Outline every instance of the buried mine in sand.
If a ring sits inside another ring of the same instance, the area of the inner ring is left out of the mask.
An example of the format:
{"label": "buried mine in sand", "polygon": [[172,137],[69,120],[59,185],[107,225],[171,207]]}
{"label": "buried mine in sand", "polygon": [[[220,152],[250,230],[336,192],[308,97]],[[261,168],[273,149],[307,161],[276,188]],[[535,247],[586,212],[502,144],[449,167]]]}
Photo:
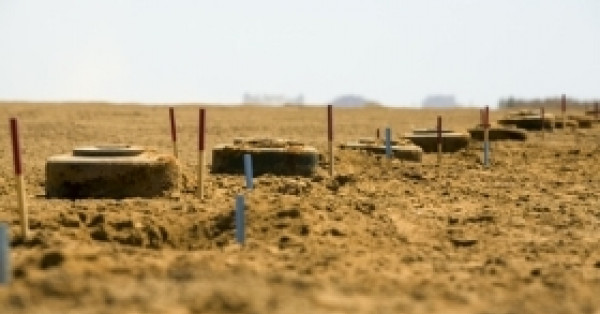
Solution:
{"label": "buried mine in sand", "polygon": [[253,173],[257,176],[268,173],[276,175],[289,175],[310,176],[314,174],[319,160],[319,155],[317,150],[313,147],[305,145],[301,142],[283,139],[259,138],[235,138],[233,144],[224,144],[216,145],[212,152],[212,173],[223,173],[240,174],[244,172],[243,161],[244,154],[249,154],[252,156],[253,168]]}
{"label": "buried mine in sand", "polygon": [[[413,144],[407,140],[392,140],[390,141],[392,156],[395,158],[402,160],[421,162],[423,150],[420,147]],[[377,154],[386,154],[386,146],[384,140],[372,138],[362,138],[355,142],[350,142],[339,145],[341,150],[359,150]]]}
{"label": "buried mine in sand", "polygon": [[521,110],[519,111],[511,112],[501,119],[498,120],[498,124],[502,126],[514,126],[520,129],[531,130],[537,130],[546,129],[551,130],[558,126],[558,121],[553,114],[547,113],[542,117],[540,113],[529,110]]}
{"label": "buried mine in sand", "polygon": [[[437,143],[438,131],[435,129],[417,129],[410,133],[404,134],[404,138],[409,140],[419,147],[421,147],[424,152],[428,153],[433,152],[437,152]],[[470,136],[469,134],[456,132],[449,130],[441,130],[442,152],[456,152],[468,146]]]}
{"label": "buried mine in sand", "polygon": [[[493,126],[488,128],[489,136],[489,141],[506,140],[512,140],[523,141],[527,140],[527,131],[516,127],[512,125],[505,126]],[[468,131],[472,138],[476,140],[483,141],[485,129],[482,125],[477,125],[476,127],[468,130]]]}
{"label": "buried mine in sand", "polygon": [[75,148],[71,153],[52,156],[46,161],[46,196],[50,198],[113,198],[136,197],[150,197],[166,195],[178,188],[179,167],[175,158],[169,155],[158,154],[146,151],[141,147],[125,145],[100,145]]}

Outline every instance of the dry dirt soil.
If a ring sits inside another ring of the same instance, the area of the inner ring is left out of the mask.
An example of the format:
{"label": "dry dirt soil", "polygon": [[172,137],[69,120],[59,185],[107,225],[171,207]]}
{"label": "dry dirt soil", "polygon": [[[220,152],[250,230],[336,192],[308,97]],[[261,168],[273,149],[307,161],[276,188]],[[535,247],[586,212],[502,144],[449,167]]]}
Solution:
{"label": "dry dirt soil", "polygon": [[[235,195],[245,191],[242,176],[211,174],[207,179],[205,201],[195,198],[196,178],[198,106],[177,106],[181,172],[181,192],[156,198],[51,200],[45,197],[45,158],[86,144],[125,143],[141,145],[163,153],[171,153],[167,107],[96,104],[4,104],[0,105],[0,218],[11,225],[12,283],[0,287],[0,313],[459,313],[600,313],[600,127],[542,134],[531,132],[526,142],[495,142],[492,146],[492,167],[485,170],[481,164],[481,143],[473,141],[466,150],[444,156],[438,167],[435,154],[425,154],[422,163],[399,162],[360,152],[336,152],[336,177],[330,178],[324,164],[311,178],[264,176],[255,179],[255,190],[247,194],[247,243],[242,248],[234,242],[233,208]],[[228,107],[206,106],[208,148],[240,136],[275,136],[299,140],[323,150],[327,147],[325,107]],[[395,137],[413,128],[434,126],[439,113],[446,127],[462,132],[479,122],[478,109],[426,110],[369,108],[335,110],[336,143],[374,135],[377,127],[391,126]],[[9,117],[19,118],[32,238],[21,242],[8,122]],[[504,113],[492,111],[492,122]]]}

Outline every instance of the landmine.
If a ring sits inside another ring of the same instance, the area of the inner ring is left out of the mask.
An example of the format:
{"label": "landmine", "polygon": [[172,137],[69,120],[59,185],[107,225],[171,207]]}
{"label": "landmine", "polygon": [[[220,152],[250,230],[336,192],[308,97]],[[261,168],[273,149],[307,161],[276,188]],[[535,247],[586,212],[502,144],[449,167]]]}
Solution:
{"label": "landmine", "polygon": [[313,175],[316,171],[319,159],[319,153],[314,147],[306,146],[302,143],[285,139],[255,138],[235,138],[233,144],[219,144],[214,147],[212,153],[212,172],[217,173],[240,174],[244,173],[243,162],[243,155],[248,154],[252,155],[253,171],[253,175],[258,176],[268,173],[276,175],[290,175],[309,176]]}
{"label": "landmine", "polygon": [[[438,152],[437,143],[437,129],[417,129],[410,133],[405,134],[404,138],[409,140],[421,148],[425,153]],[[442,152],[456,152],[468,146],[470,137],[469,134],[456,132],[449,130],[442,130],[441,134],[442,146]]]}
{"label": "landmine", "polygon": [[[402,160],[421,162],[423,150],[419,147],[407,140],[390,140],[390,146],[393,157]],[[381,139],[367,138],[362,138],[355,142],[350,142],[340,145],[340,149],[347,150],[358,150],[378,154],[385,154],[386,150],[385,141]]]}
{"label": "landmine", "polygon": [[[527,138],[527,134],[526,130],[520,129],[513,125],[508,125],[503,127],[497,126],[493,126],[488,128],[489,136],[489,141],[510,140],[525,141]],[[484,127],[480,124],[474,128],[467,130],[472,138],[479,141],[484,141]]]}
{"label": "landmine", "polygon": [[598,112],[595,110],[589,110],[585,112],[585,115],[592,118],[593,120],[600,121],[600,109]]}
{"label": "landmine", "polygon": [[122,145],[102,145],[75,148],[71,153],[52,156],[47,159],[46,168],[46,196],[50,198],[114,198],[137,197],[152,197],[168,195],[178,189],[179,166],[175,158],[170,155],[157,154],[136,146]]}
{"label": "landmine", "polygon": [[[535,112],[531,110],[519,110],[521,111],[512,112],[507,115],[503,118],[498,120],[498,124],[504,126],[514,126],[520,129],[524,129],[529,131],[534,130],[539,130],[546,129],[551,130],[558,126],[557,125],[560,119],[555,119],[555,116],[553,114],[545,113],[543,121],[540,113]],[[560,122],[562,127],[562,121],[560,121]]]}
{"label": "landmine", "polygon": [[568,121],[576,121],[577,123],[577,127],[580,128],[592,128],[594,122],[595,123],[596,122],[594,118],[586,116],[576,115],[569,115],[568,117],[567,115]]}

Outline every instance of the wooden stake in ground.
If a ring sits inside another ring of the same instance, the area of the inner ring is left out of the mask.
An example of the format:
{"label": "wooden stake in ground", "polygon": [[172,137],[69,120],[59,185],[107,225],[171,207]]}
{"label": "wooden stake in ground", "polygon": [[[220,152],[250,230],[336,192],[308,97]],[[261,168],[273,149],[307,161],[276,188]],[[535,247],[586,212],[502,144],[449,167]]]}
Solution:
{"label": "wooden stake in ground", "polygon": [[490,161],[489,163],[490,152],[489,131],[490,126],[489,119],[489,108],[487,105],[484,110],[483,120],[484,134],[484,165],[486,168],[489,167]]}
{"label": "wooden stake in ground", "polygon": [[442,152],[442,118],[443,117],[439,116],[437,118],[437,151],[438,149],[437,160],[438,164],[441,164]]}
{"label": "wooden stake in ground", "polygon": [[244,245],[245,241],[245,202],[243,193],[236,196],[235,203],[235,209],[234,207],[235,215],[235,234],[236,242],[241,245]]}
{"label": "wooden stake in ground", "polygon": [[26,203],[26,196],[22,166],[20,143],[19,144],[18,123],[16,118],[11,118],[10,120],[13,154],[14,166],[16,183],[18,208],[20,213],[22,230],[22,235],[25,241],[29,236],[28,214]]}
{"label": "wooden stake in ground", "polygon": [[566,132],[566,95],[564,94],[562,94],[561,99],[561,103],[562,121],[563,131]]}
{"label": "wooden stake in ground", "polygon": [[391,139],[391,130],[389,127],[385,129],[385,146],[386,156],[389,160],[390,159],[392,158]]}
{"label": "wooden stake in ground", "polygon": [[252,158],[251,154],[244,154],[243,157],[244,170],[246,182],[246,186],[247,190],[252,190],[253,188],[253,167]]}
{"label": "wooden stake in ground", "polygon": [[377,128],[376,133],[376,139],[379,140],[380,138],[380,130],[381,129]]}
{"label": "wooden stake in ground", "polygon": [[204,199],[204,185],[205,151],[205,108],[200,108],[199,111],[199,128],[198,141],[199,139],[198,146],[199,151],[198,154],[198,167],[197,190],[197,194],[200,199]]}
{"label": "wooden stake in ground", "polygon": [[540,115],[541,127],[541,131],[542,139],[544,139],[545,135],[545,112],[544,107],[541,107],[540,110]]}
{"label": "wooden stake in ground", "polygon": [[0,223],[0,285],[5,285],[9,284],[11,275],[10,259],[9,230],[9,226],[5,223]]}
{"label": "wooden stake in ground", "polygon": [[177,159],[178,157],[177,138],[176,127],[176,123],[175,119],[174,108],[170,106],[169,111],[170,120],[171,132],[171,136],[173,144],[173,154]]}
{"label": "wooden stake in ground", "polygon": [[328,143],[329,155],[330,167],[329,171],[331,176],[333,177],[334,173],[334,163],[333,142],[333,107],[330,103],[330,105],[328,105]]}
{"label": "wooden stake in ground", "polygon": [[480,109],[480,124],[483,128],[484,124],[484,109]]}

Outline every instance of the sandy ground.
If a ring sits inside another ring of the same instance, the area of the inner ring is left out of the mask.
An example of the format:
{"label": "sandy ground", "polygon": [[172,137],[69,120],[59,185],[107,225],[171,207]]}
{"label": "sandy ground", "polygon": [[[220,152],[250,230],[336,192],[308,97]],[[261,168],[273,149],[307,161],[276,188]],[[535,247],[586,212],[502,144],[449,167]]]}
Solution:
{"label": "sandy ground", "polygon": [[[153,199],[93,200],[45,199],[45,159],[80,145],[117,142],[141,145],[166,153],[171,153],[167,107],[119,106],[92,104],[50,105],[1,104],[0,113],[0,220],[11,224],[13,282],[0,289],[0,313],[498,313],[600,313],[600,128],[551,132],[543,139],[534,131],[527,142],[497,142],[492,145],[493,166],[488,171],[481,166],[481,143],[473,141],[468,149],[444,156],[439,168],[434,154],[426,154],[421,164],[393,161],[359,152],[336,152],[337,176],[330,179],[324,167],[312,178],[262,176],[255,180],[255,190],[247,195],[247,243],[243,248],[235,244],[232,213],[235,195],[245,188],[242,176],[210,175],[207,180],[207,200],[200,201],[194,196],[197,146],[197,106],[176,108],[183,174],[181,193]],[[208,148],[238,136],[277,136],[301,140],[324,151],[326,144],[326,112],[324,108],[207,107]],[[335,124],[337,143],[375,134],[376,127],[391,126],[396,136],[415,127],[432,127],[440,113],[447,127],[462,132],[479,121],[478,109],[426,110],[370,108],[366,109],[336,109]],[[8,123],[11,116],[19,118],[33,240],[20,243]],[[502,112],[492,112],[492,121],[502,116]]]}

